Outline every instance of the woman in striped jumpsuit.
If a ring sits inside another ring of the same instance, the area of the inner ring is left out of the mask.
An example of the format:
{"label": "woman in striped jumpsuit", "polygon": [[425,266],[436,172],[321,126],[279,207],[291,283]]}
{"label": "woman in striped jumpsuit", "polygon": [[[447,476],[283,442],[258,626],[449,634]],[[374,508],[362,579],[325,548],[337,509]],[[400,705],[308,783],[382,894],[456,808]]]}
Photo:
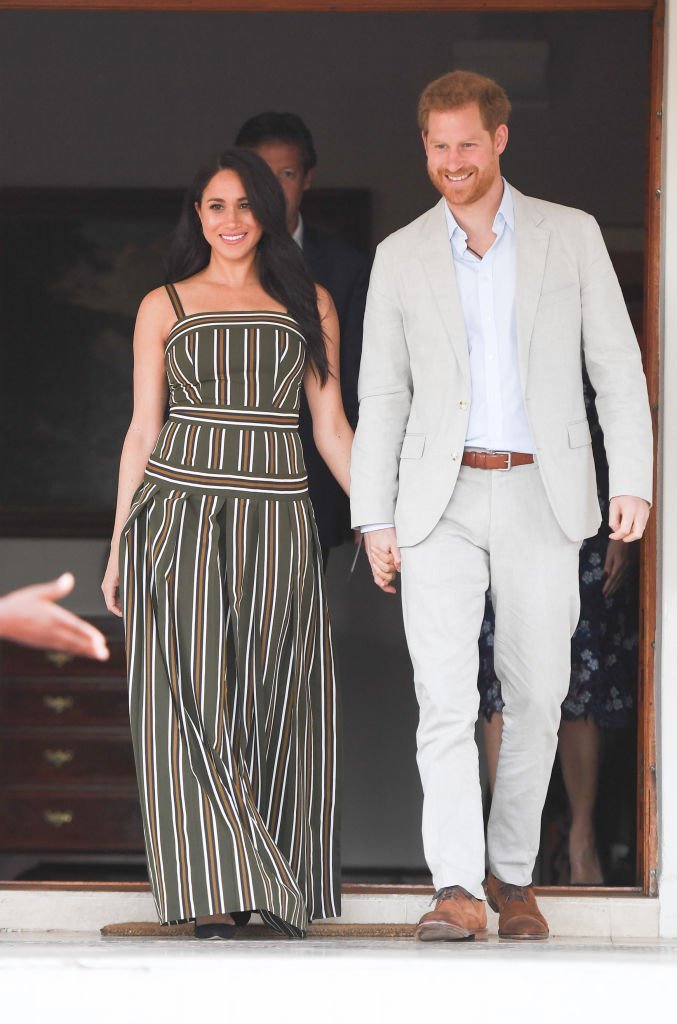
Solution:
{"label": "woman in striped jumpsuit", "polygon": [[170,284],[144,297],[135,326],[134,414],[122,451],[117,510],[110,559],[102,587],[109,609],[125,618],[131,722],[151,884],[162,922],[195,920],[198,936],[228,936],[255,911],[279,931],[302,937],[311,919],[339,915],[336,683],[319,548],[297,427],[300,387],[306,388],[318,446],[339,483],[348,490],[351,430],[344,416],[339,389],[337,319],[329,295],[311,283],[300,251],[286,230],[283,194],[271,171],[254,153],[231,149],[197,178],[187,197],[170,259]]}

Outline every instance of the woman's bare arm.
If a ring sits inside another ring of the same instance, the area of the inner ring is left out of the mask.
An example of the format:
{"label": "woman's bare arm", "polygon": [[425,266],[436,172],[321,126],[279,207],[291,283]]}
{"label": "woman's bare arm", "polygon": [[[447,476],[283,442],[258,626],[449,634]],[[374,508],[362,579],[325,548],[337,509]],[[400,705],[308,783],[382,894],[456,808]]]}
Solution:
{"label": "woman's bare arm", "polygon": [[129,512],[132,498],[143,478],[145,467],[163,424],[167,399],[167,384],[164,361],[164,342],[173,317],[165,289],[157,289],[146,296],[140,305],[134,333],[134,405],[132,418],[123,445],[120,463],[116,510],[109,561],[102,584],[102,589],[107,608],[115,614],[121,615],[118,591],[118,559],[120,535]]}
{"label": "woman's bare arm", "polygon": [[318,308],[325,336],[329,373],[328,381],[323,386],[312,366],[307,368],[304,379],[304,387],[313,421],[313,437],[318,451],[343,490],[348,494],[350,485],[350,455],[353,437],[353,432],[347,420],[343,407],[340,386],[339,348],[340,344],[338,319],[332,299],[326,290],[318,286]]}

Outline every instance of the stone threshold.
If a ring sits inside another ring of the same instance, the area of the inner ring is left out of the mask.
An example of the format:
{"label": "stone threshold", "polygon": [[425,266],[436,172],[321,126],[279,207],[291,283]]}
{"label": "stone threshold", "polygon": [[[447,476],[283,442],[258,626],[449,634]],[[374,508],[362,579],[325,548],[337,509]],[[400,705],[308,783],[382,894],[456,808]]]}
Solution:
{"label": "stone threshold", "polygon": [[[0,889],[0,932],[23,931],[98,932],[107,925],[140,922],[154,923],[157,919],[152,898],[148,891],[129,891],[42,889]],[[549,923],[551,936],[615,939],[658,938],[660,900],[632,894],[612,896],[590,895],[539,895],[539,904]],[[320,920],[314,924],[314,931],[337,924],[354,925],[413,925],[431,907],[430,894],[426,892],[347,893],[342,896],[342,917],[324,925]],[[497,916],[488,908],[489,934],[497,934]]]}

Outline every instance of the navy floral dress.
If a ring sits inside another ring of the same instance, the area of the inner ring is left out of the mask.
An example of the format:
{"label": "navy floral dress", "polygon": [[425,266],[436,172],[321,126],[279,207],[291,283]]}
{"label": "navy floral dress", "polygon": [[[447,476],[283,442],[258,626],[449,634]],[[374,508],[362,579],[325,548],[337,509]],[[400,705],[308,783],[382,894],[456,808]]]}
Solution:
{"label": "navy floral dress", "polygon": [[[586,406],[593,442],[599,496],[603,519],[598,535],[584,541],[580,554],[581,613],[579,623],[572,639],[572,672],[569,692],[562,705],[562,718],[571,721],[591,716],[601,728],[626,726],[635,705],[638,645],[637,602],[637,545],[631,545],[632,563],[616,592],[609,599],[603,595],[604,569],[608,539],[608,469],[605,457],[602,432],[596,414],[592,386],[586,376],[584,383]],[[488,720],[504,707],[500,683],[493,670],[494,617],[490,599],[487,594],[485,613],[479,640],[480,663],[478,681],[480,696],[480,713]]]}

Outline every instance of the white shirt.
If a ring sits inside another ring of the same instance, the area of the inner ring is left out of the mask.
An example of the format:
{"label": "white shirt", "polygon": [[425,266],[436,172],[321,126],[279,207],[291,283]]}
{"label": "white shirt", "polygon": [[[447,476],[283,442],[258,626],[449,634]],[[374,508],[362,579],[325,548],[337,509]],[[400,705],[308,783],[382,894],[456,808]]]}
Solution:
{"label": "white shirt", "polygon": [[292,233],[292,238],[298,245],[303,250],[303,243],[304,227],[302,218],[299,211],[297,225],[295,229]]}
{"label": "white shirt", "polygon": [[503,197],[492,226],[496,239],[482,259],[467,248],[467,235],[458,224],[447,204],[445,210],[461,305],[465,323],[470,361],[471,401],[465,446],[500,451],[535,452],[520,383],[516,316],[516,272],[513,201],[508,184],[504,181]]}

